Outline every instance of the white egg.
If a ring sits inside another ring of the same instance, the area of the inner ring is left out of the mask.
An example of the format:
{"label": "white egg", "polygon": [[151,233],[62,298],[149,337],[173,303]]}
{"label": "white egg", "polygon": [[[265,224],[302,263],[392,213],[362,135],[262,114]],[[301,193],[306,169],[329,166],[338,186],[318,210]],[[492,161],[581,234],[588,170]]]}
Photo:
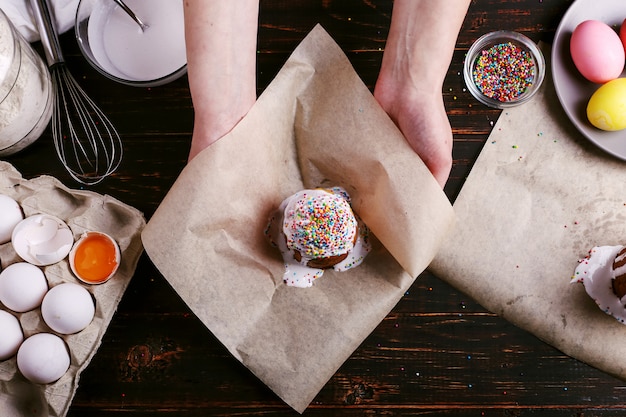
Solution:
{"label": "white egg", "polygon": [[5,311],[0,310],[0,360],[6,360],[15,354],[24,339],[22,329],[18,320],[15,316]]}
{"label": "white egg", "polygon": [[16,225],[12,234],[12,244],[17,254],[25,261],[35,265],[42,266],[48,265],[59,262],[67,256],[71,249],[74,242],[73,233],[63,221],[53,216],[45,214],[37,214],[26,218]]}
{"label": "white egg", "polygon": [[71,334],[76,333],[82,330],[90,324],[95,314],[95,305],[90,293],[83,287],[77,284],[67,282],[56,286],[49,290],[42,301],[41,311],[44,322],[53,330],[58,333],[65,334]]}
{"label": "white egg", "polygon": [[64,341],[58,336],[48,333],[39,333],[27,338],[20,347],[17,354],[17,366],[23,376],[32,382],[40,384],[46,384],[54,382],[63,376],[68,369],[70,364],[70,358],[68,349]]}
{"label": "white egg", "polygon": [[4,194],[0,194],[0,244],[8,243],[11,239],[12,233],[17,224],[24,219],[22,211],[18,203],[12,198]]}
{"label": "white egg", "polygon": [[48,290],[48,286],[46,278],[42,270],[37,266],[24,262],[19,262],[10,265],[0,273],[0,302],[9,309],[18,312],[24,312],[32,310],[39,306]]}

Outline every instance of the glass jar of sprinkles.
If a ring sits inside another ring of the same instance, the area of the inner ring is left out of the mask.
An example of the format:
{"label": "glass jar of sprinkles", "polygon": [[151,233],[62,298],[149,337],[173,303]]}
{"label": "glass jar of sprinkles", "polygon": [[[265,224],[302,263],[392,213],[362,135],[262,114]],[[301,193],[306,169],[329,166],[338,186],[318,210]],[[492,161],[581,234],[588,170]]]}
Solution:
{"label": "glass jar of sprinkles", "polygon": [[543,55],[534,42],[522,34],[509,31],[496,31],[484,35],[475,41],[468,51],[464,65],[464,80],[471,94],[480,102],[490,107],[497,108],[505,108],[515,106],[528,101],[538,90],[545,76],[545,63]]}

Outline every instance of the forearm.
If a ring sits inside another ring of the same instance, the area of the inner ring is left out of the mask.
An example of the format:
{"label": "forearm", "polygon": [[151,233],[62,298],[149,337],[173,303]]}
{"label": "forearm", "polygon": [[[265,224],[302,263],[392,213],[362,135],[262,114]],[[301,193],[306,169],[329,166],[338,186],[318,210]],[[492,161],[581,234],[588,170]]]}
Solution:
{"label": "forearm", "polygon": [[442,85],[453,54],[457,37],[471,0],[395,0],[393,8],[392,20],[382,62],[379,81],[392,82],[396,84],[405,83],[425,91],[440,94]]}
{"label": "forearm", "polygon": [[230,131],[246,114],[256,99],[256,54],[259,0],[185,0],[185,23],[188,79],[195,113],[193,138],[189,158],[193,158],[197,153]]}
{"label": "forearm", "polygon": [[395,0],[390,29],[381,65],[381,70],[374,91],[374,96],[402,132],[409,144],[420,157],[443,188],[449,175],[452,164],[452,148],[453,140],[451,128],[444,105],[442,91],[443,83],[454,52],[456,40],[468,8],[470,0]]}

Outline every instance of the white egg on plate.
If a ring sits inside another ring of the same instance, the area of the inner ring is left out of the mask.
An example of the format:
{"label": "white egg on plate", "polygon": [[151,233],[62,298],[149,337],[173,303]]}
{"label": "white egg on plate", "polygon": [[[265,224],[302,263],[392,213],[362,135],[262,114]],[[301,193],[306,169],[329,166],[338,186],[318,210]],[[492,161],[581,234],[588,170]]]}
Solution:
{"label": "white egg on plate", "polygon": [[14,199],[4,194],[0,194],[0,244],[8,243],[11,239],[12,233],[17,224],[24,219],[21,207],[19,205]]}
{"label": "white egg on plate", "polygon": [[70,362],[70,357],[68,348],[63,339],[56,335],[49,333],[38,333],[27,338],[20,347],[17,353],[17,366],[22,375],[33,383],[44,384],[48,384],[56,381],[62,377],[69,368]]}
{"label": "white egg on plate", "polygon": [[67,282],[58,285],[50,289],[44,298],[41,307],[41,313],[45,323],[54,331],[61,334],[74,334],[86,328],[91,322],[95,314],[95,307],[94,300],[89,292],[83,286],[73,283]]}
{"label": "white egg on plate", "polygon": [[66,223],[56,217],[45,214],[37,214],[27,217],[16,225],[13,231],[11,240],[16,253],[25,261],[38,266],[43,266],[53,264],[58,262],[65,258],[69,253],[74,243],[73,233]]}
{"label": "white egg on plate", "polygon": [[13,315],[6,311],[0,310],[0,360],[5,360],[15,355],[24,339],[22,329],[18,319]]}
{"label": "white egg on plate", "polygon": [[37,266],[24,262],[19,262],[10,265],[0,273],[0,302],[9,309],[20,313],[32,310],[39,306],[48,290],[48,284],[44,272]]}

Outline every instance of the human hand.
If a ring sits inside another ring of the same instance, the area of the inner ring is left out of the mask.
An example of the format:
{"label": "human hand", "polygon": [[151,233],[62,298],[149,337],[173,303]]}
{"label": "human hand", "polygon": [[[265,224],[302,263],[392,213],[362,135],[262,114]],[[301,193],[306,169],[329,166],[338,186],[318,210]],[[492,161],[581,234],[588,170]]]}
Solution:
{"label": "human hand", "polygon": [[421,91],[417,88],[405,86],[401,87],[379,78],[374,91],[374,96],[403,134],[414,151],[418,154],[442,188],[443,188],[449,176],[452,164],[452,148],[453,140],[451,127],[444,107],[442,93],[435,91]]}
{"label": "human hand", "polygon": [[443,1],[421,0],[394,0],[390,29],[382,60],[380,73],[374,91],[374,96],[403,133],[411,147],[422,159],[440,185],[444,186],[449,176],[452,164],[452,133],[443,102],[442,90],[445,77],[453,55],[457,36],[465,17],[470,0],[447,0]]}

